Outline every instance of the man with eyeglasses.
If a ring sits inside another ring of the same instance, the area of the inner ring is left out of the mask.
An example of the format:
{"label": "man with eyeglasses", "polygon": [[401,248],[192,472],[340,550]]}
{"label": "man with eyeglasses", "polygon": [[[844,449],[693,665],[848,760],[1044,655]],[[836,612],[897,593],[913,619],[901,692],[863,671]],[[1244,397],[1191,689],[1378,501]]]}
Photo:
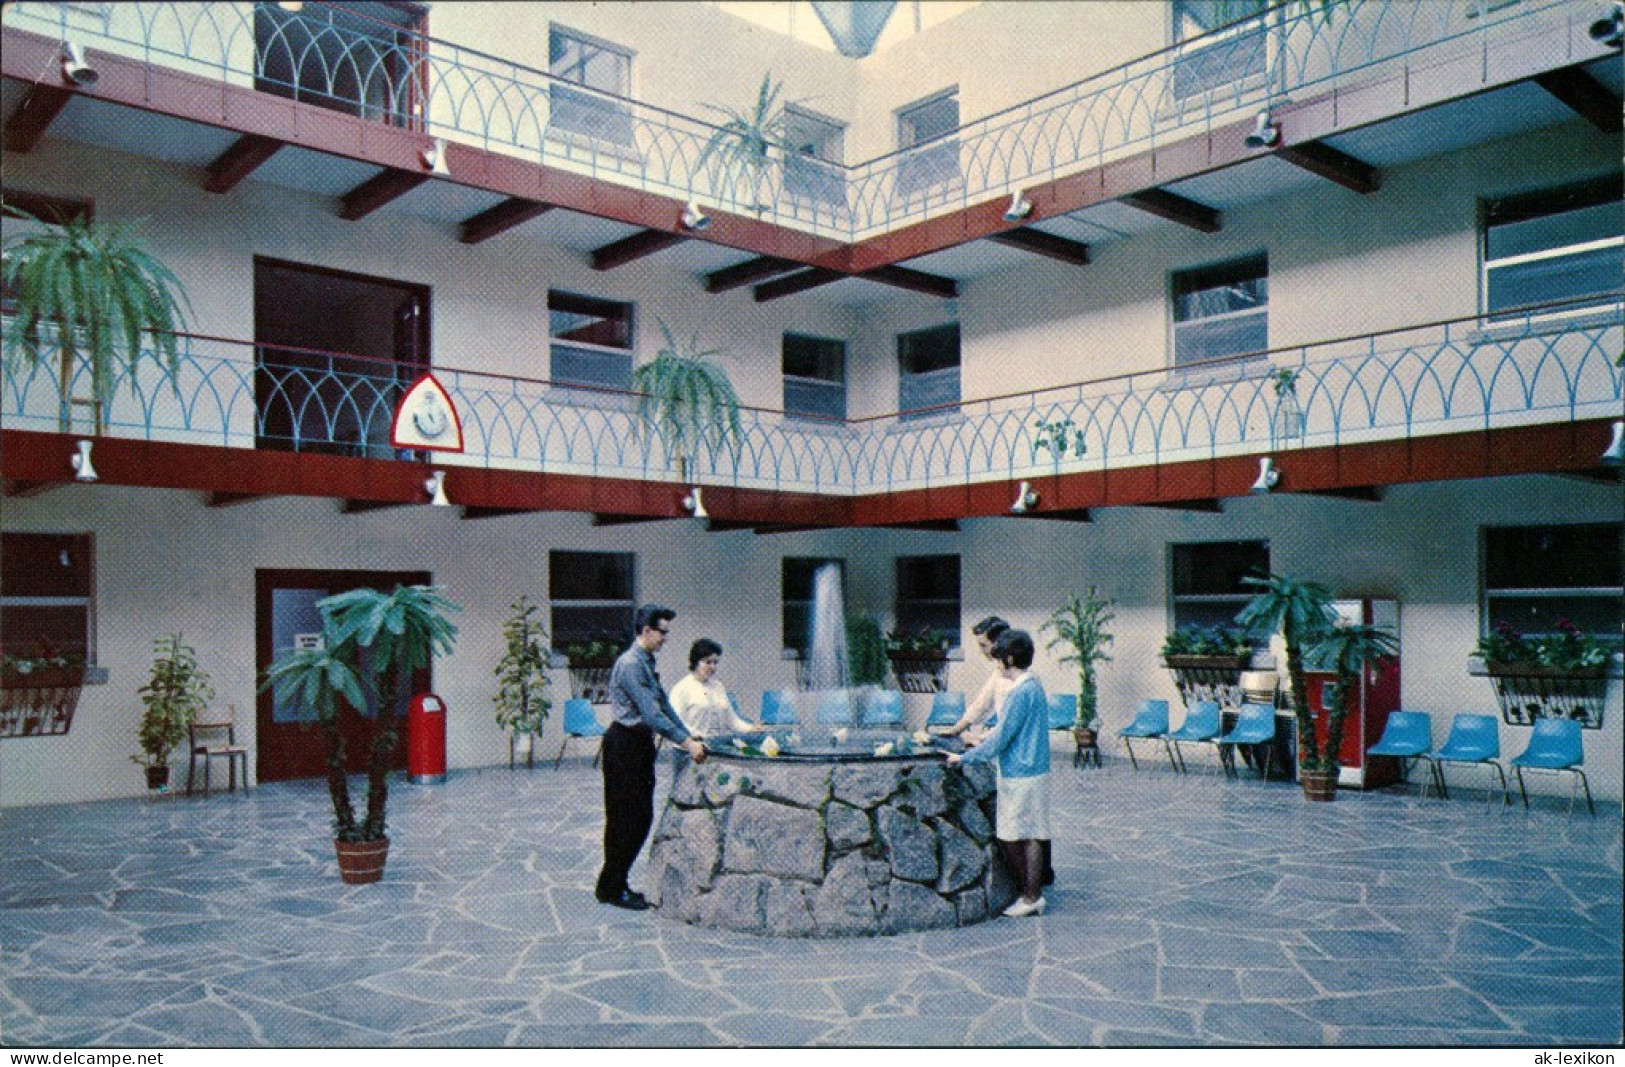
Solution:
{"label": "man with eyeglasses", "polygon": [[656,670],[655,657],[667,640],[675,611],[655,603],[639,607],[634,620],[635,641],[617,660],[610,674],[609,694],[613,718],[601,744],[605,807],[604,862],[594,893],[599,902],[629,910],[645,910],[651,906],[643,894],[631,891],[626,878],[652,827],[657,732],[685,750],[698,763],[706,759],[705,745],[693,737],[674,712]]}

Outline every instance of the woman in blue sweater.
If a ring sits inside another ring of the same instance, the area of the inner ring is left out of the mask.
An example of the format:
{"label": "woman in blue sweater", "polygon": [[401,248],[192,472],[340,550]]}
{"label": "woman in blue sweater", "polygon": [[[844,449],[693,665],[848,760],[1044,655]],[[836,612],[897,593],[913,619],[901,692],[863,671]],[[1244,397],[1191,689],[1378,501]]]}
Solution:
{"label": "woman in blue sweater", "polygon": [[1021,881],[1021,896],[1003,912],[1012,917],[1043,914],[1046,902],[1042,894],[1044,847],[1050,837],[1047,777],[1049,769],[1048,700],[1040,682],[1028,672],[1034,657],[1034,642],[1027,632],[1011,629],[1000,635],[991,651],[1012,684],[1002,708],[997,726],[977,745],[961,755],[948,755],[948,764],[995,762],[998,780],[995,834],[1003,845],[1009,862]]}

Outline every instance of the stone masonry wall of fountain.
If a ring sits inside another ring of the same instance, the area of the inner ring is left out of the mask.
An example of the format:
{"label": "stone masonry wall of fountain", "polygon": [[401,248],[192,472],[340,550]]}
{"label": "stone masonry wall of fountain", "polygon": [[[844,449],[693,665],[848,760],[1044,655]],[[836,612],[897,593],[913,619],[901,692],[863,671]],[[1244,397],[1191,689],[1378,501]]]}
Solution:
{"label": "stone masonry wall of fountain", "polygon": [[868,762],[793,763],[715,755],[701,766],[682,759],[651,848],[649,880],[664,916],[699,925],[785,937],[867,936],[972,924],[997,914],[1016,897],[1016,887],[993,837],[995,780],[990,767],[949,769],[937,758],[891,759]]}

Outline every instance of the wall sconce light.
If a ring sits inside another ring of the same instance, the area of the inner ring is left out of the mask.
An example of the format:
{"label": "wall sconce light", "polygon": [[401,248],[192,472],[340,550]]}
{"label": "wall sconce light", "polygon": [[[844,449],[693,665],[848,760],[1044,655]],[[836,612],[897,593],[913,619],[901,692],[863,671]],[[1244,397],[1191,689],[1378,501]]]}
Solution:
{"label": "wall sconce light", "polygon": [[435,138],[431,145],[420,152],[420,158],[424,168],[437,175],[449,176],[449,170],[446,163],[446,148],[444,140],[440,138]]}
{"label": "wall sconce light", "polygon": [[445,484],[446,471],[436,470],[423,483],[425,491],[430,495],[430,503],[434,506],[452,506],[445,492]]}
{"label": "wall sconce light", "polygon": [[1265,457],[1260,459],[1260,470],[1258,478],[1250,487],[1250,493],[1259,495],[1268,494],[1279,482],[1280,472],[1275,468],[1272,458]]}
{"label": "wall sconce light", "polygon": [[1596,41],[1610,48],[1619,49],[1625,44],[1625,4],[1616,3],[1608,15],[1592,23],[1589,29],[1589,35]]}
{"label": "wall sconce light", "polygon": [[702,491],[702,487],[695,486],[691,489],[681,502],[683,508],[688,511],[697,519],[710,519],[709,514],[704,505]]}
{"label": "wall sconce light", "polygon": [[70,464],[75,472],[75,477],[77,481],[88,483],[99,481],[99,476],[92,463],[92,454],[93,441],[86,439],[82,439],[77,442],[77,452],[70,457]]}
{"label": "wall sconce light", "polygon": [[88,64],[83,47],[73,41],[62,41],[60,52],[62,75],[67,82],[82,88],[93,88],[99,79],[99,72]]}
{"label": "wall sconce light", "polygon": [[1008,222],[1018,222],[1031,216],[1034,210],[1034,204],[1025,198],[1022,189],[1013,191],[1010,202],[1003,214],[1003,219]]}
{"label": "wall sconce light", "polygon": [[1605,464],[1618,465],[1625,463],[1625,421],[1615,421],[1612,426],[1612,442],[1599,459]]}
{"label": "wall sconce light", "polygon": [[680,223],[686,229],[694,231],[701,231],[706,229],[711,225],[712,219],[701,207],[697,201],[690,201],[685,206],[680,216]]}
{"label": "wall sconce light", "polygon": [[1039,493],[1031,488],[1029,481],[1024,480],[1020,482],[1016,497],[1009,509],[1009,513],[1019,515],[1026,514],[1037,507],[1040,499]]}
{"label": "wall sconce light", "polygon": [[1245,137],[1244,142],[1248,148],[1265,148],[1277,145],[1281,141],[1282,131],[1280,124],[1273,120],[1269,110],[1257,113],[1254,130]]}

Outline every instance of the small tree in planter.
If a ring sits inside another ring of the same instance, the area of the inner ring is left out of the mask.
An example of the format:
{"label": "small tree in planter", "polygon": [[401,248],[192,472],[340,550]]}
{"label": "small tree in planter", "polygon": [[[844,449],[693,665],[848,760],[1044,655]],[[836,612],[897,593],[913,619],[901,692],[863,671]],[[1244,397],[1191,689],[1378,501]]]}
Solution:
{"label": "small tree in planter", "polygon": [[510,768],[514,761],[514,752],[521,736],[526,738],[527,767],[533,766],[535,741],[541,734],[552,704],[547,694],[549,683],[547,672],[550,657],[546,647],[547,635],[537,618],[540,608],[522,596],[511,608],[513,613],[504,625],[505,653],[494,671],[500,685],[494,699],[497,723],[510,733]]}
{"label": "small tree in planter", "polygon": [[1110,610],[1114,602],[1091,585],[1083,595],[1074,595],[1042,625],[1042,630],[1053,635],[1047,647],[1051,649],[1061,647],[1069,650],[1059,658],[1061,663],[1075,663],[1078,673],[1077,708],[1073,728],[1080,749],[1094,745],[1098,703],[1096,680],[1096,664],[1110,660],[1105,648],[1113,642],[1113,635],[1106,630],[1106,625],[1116,617]]}
{"label": "small tree in planter", "polygon": [[[1340,772],[1339,755],[1341,751],[1346,721],[1366,663],[1396,657],[1399,647],[1397,639],[1390,632],[1371,625],[1334,625],[1317,639],[1310,653],[1316,664],[1333,672],[1337,678],[1328,695],[1326,742],[1315,770],[1329,776],[1334,785]],[[1334,789],[1325,796],[1311,796],[1311,799],[1330,799],[1335,793]]]}
{"label": "small tree in planter", "polygon": [[[447,654],[454,648],[456,629],[447,616],[460,609],[431,586],[397,586],[391,594],[361,588],[317,601],[323,620],[323,647],[288,652],[269,670],[263,687],[274,687],[278,698],[302,703],[314,712],[326,738],[329,794],[334,814],[334,841],[343,880],[353,884],[379,880],[390,844],[386,833],[387,779],[398,743],[396,708],[413,672],[428,665],[433,656]],[[366,814],[359,822],[350,798],[345,740],[337,719],[342,700],[359,709],[368,706],[368,697],[373,697]]]}
{"label": "small tree in planter", "polygon": [[205,710],[215,694],[208,675],[198,665],[194,650],[184,643],[180,633],[157,638],[154,643],[155,657],[148,682],[137,691],[145,708],[139,728],[139,741],[142,753],[131,758],[145,767],[148,789],[167,789],[170,769],[168,762],[173,751],[187,741],[189,725],[197,714]]}

